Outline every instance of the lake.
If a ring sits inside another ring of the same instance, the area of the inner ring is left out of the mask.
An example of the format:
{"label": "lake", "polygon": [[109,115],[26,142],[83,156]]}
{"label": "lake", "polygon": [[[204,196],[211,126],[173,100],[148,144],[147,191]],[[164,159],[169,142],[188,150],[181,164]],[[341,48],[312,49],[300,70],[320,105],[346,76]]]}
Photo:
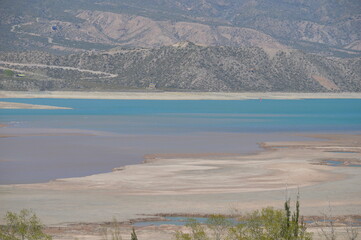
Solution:
{"label": "lake", "polygon": [[73,108],[68,110],[4,109],[0,109],[0,123],[6,123],[8,127],[0,128],[0,135],[11,135],[17,137],[0,138],[0,184],[45,182],[54,179],[68,177],[77,177],[111,171],[115,167],[124,165],[141,163],[147,154],[181,154],[188,153],[199,154],[252,153],[260,150],[257,143],[267,141],[307,140],[308,138],[293,135],[297,133],[357,133],[361,131],[361,99],[318,99],[296,100],[242,100],[238,101],[228,100],[203,100],[199,101],[185,100],[108,100],[57,99],[3,99],[3,101],[56,106]]}

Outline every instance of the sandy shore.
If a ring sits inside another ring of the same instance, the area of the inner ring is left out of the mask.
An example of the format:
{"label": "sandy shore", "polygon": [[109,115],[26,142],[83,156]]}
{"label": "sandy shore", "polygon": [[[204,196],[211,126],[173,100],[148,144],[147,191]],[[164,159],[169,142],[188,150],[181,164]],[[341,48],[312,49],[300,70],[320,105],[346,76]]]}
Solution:
{"label": "sandy shore", "polygon": [[46,105],[42,105],[28,104],[23,103],[5,102],[1,101],[0,104],[0,109],[50,109],[72,109],[70,108],[64,107],[50,106]]}
{"label": "sandy shore", "polygon": [[361,98],[361,93],[357,92],[329,93],[295,93],[273,92],[246,92],[242,93],[210,92],[83,92],[67,91],[35,92],[5,91],[0,91],[0,98],[60,98],[83,99],[130,99],[153,100],[233,100],[256,99],[319,99],[336,98],[340,99],[345,98]]}
{"label": "sandy shore", "polygon": [[[23,208],[32,208],[46,224],[54,224],[52,231],[64,231],[53,239],[72,239],[77,236],[81,239],[100,239],[100,231],[96,231],[91,237],[85,230],[96,224],[101,224],[115,217],[122,222],[128,222],[134,219],[150,217],[159,214],[176,214],[180,215],[222,213],[229,214],[236,208],[239,213],[244,213],[267,206],[282,208],[286,194],[295,200],[298,187],[301,195],[301,211],[303,215],[312,216],[328,213],[328,204],[332,206],[332,215],[338,216],[361,215],[361,140],[361,135],[328,135],[310,136],[324,139],[301,142],[270,142],[262,144],[266,150],[255,154],[222,156],[175,156],[171,158],[151,156],[146,163],[118,168],[113,172],[78,178],[59,179],[48,183],[37,184],[7,185],[0,186],[1,203],[0,208],[0,216],[9,210],[18,211]],[[152,227],[137,228],[141,235],[149,239],[172,239],[175,228],[170,226],[156,228]],[[130,225],[124,224],[123,228],[125,240],[129,238]],[[330,160],[339,162],[339,166],[332,166]],[[81,226],[84,230],[77,233],[74,229]]]}

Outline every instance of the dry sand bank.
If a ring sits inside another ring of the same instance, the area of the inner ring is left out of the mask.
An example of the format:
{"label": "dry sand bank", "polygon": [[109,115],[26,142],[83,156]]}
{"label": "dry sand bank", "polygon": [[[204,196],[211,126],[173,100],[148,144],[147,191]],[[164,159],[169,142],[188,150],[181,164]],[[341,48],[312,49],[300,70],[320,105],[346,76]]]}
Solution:
{"label": "dry sand bank", "polygon": [[147,155],[144,164],[132,165],[116,168],[113,172],[78,178],[59,179],[49,183],[41,184],[27,185],[28,188],[59,190],[68,189],[76,190],[89,189],[97,189],[113,191],[119,191],[124,195],[171,195],[229,193],[254,192],[285,189],[285,187],[292,188],[309,186],[324,182],[335,181],[347,178],[346,174],[337,173],[327,166],[327,160],[346,161],[356,165],[361,164],[361,135],[327,135],[310,135],[314,137],[321,137],[329,141],[279,142],[262,143],[262,145],[267,151],[249,155],[223,154],[213,156],[192,154],[174,155],[169,154],[161,155]]}
{"label": "dry sand bank", "polygon": [[51,106],[43,105],[27,104],[23,103],[5,102],[0,102],[0,109],[70,109],[72,108],[63,107]]}
{"label": "dry sand bank", "polygon": [[[69,190],[96,189],[120,192],[124,195],[155,195],[159,196],[166,195],[210,194],[223,193],[259,192],[271,190],[281,190],[287,188],[295,188],[308,186],[323,182],[340,180],[345,178],[344,174],[339,174],[328,171],[328,167],[322,165],[313,158],[318,150],[308,150],[307,154],[303,149],[285,149],[281,151],[270,151],[251,156],[225,157],[218,159],[190,158],[175,158],[149,162],[144,164],[124,166],[111,173],[99,174],[86,177],[61,179],[45,184],[28,185],[27,188],[32,188],[54,190]],[[311,165],[309,161],[303,161],[307,157],[315,162]],[[333,155],[325,153],[324,155]]]}
{"label": "dry sand bank", "polygon": [[66,91],[32,92],[8,91],[0,91],[0,98],[60,98],[83,99],[131,99],[154,100],[233,100],[256,99],[310,99],[345,98],[361,98],[361,93],[357,92],[331,93],[295,93],[273,92],[254,92],[236,93],[214,92],[86,92]]}

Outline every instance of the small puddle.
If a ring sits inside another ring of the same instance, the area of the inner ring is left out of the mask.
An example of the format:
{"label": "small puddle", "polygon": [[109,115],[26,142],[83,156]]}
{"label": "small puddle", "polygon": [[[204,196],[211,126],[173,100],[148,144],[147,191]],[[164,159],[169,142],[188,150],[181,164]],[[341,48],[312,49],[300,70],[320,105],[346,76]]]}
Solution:
{"label": "small puddle", "polygon": [[[195,217],[191,218],[187,217],[171,217],[165,216],[165,220],[155,221],[146,221],[138,222],[133,224],[134,227],[141,227],[154,226],[169,225],[180,226],[184,226],[188,223],[190,219],[194,220],[198,223],[202,224],[206,224],[209,218],[205,217]],[[305,220],[304,223],[308,224],[312,224],[317,222],[322,223],[329,223],[336,220],[326,219],[320,219],[316,220]],[[243,221],[238,221],[232,218],[228,218],[227,220],[231,222],[231,223],[235,225],[241,223],[246,223]],[[355,218],[356,222],[352,222],[352,225],[359,226],[361,221],[361,219],[356,219]]]}
{"label": "small puddle", "polygon": [[333,166],[338,167],[336,166],[352,167],[361,167],[361,165],[355,164],[353,164],[345,165],[343,161],[327,160],[326,162],[328,166]]}
{"label": "small puddle", "polygon": [[326,152],[337,153],[346,153],[351,154],[352,153],[356,153],[358,152],[346,151],[328,151]]}
{"label": "small puddle", "polygon": [[327,219],[319,219],[317,220],[304,220],[304,223],[310,224],[318,222],[325,222],[323,223],[329,222],[333,222],[331,221],[335,222],[335,220]]}
{"label": "small puddle", "polygon": [[336,161],[332,160],[328,160],[326,161],[329,166],[342,166],[344,164],[343,161]]}
{"label": "small puddle", "polygon": [[[155,226],[168,225],[183,226],[190,222],[189,221],[190,219],[194,220],[198,223],[202,224],[206,224],[208,220],[208,218],[204,217],[165,217],[165,220],[157,221],[144,221],[135,223],[132,225],[136,227]],[[238,223],[239,222],[231,218],[228,218],[227,220],[234,224]]]}

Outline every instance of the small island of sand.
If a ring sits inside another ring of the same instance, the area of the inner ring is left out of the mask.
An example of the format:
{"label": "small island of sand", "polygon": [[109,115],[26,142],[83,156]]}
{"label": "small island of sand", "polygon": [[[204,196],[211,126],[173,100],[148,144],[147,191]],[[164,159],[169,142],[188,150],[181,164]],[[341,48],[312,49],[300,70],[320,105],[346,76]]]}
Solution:
{"label": "small island of sand", "polygon": [[23,103],[7,102],[0,101],[0,109],[49,109],[47,110],[56,109],[70,109],[72,108],[62,107],[53,106],[43,105],[27,104]]}

